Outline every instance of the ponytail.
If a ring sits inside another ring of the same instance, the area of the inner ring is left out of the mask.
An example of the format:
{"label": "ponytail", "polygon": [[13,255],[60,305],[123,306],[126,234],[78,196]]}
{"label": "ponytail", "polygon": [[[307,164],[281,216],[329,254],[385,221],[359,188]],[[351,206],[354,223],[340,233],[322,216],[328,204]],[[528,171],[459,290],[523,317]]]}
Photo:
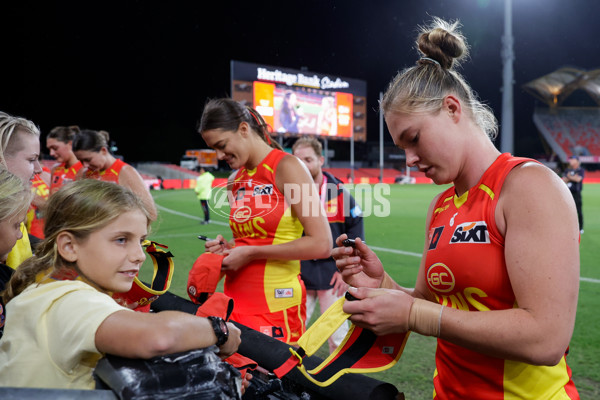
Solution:
{"label": "ponytail", "polygon": [[[253,121],[249,122],[249,123],[253,129],[262,134],[262,138],[270,147],[278,149],[283,150],[280,144],[272,139],[270,133],[269,125],[265,122],[261,115],[254,109],[250,107],[246,106],[246,109],[251,116],[253,117]],[[256,122],[256,126],[252,126],[254,121]]]}
{"label": "ponytail", "polygon": [[220,129],[226,131],[236,131],[241,123],[245,122],[250,126],[251,130],[261,137],[261,139],[271,147],[282,150],[282,147],[270,137],[270,127],[256,110],[250,107],[245,106],[238,102],[230,98],[209,99],[206,103],[200,120],[198,126],[198,131],[201,135],[204,131]]}

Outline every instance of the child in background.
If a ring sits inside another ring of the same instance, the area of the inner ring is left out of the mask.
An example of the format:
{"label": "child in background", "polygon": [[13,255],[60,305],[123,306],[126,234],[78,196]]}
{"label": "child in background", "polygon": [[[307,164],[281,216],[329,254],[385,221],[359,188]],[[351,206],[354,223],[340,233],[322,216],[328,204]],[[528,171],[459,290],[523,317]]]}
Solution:
{"label": "child in background", "polygon": [[[0,168],[0,291],[4,289],[5,285],[13,274],[14,270],[5,264],[8,254],[22,236],[21,223],[24,219],[33,196],[32,192],[24,186],[20,178],[5,170]],[[4,304],[0,297],[0,337],[2,337],[2,333],[5,321]]]}
{"label": "child in background", "polygon": [[107,182],[88,179],[67,184],[49,198],[45,216],[45,238],[39,245],[34,256],[24,262],[14,273],[3,294],[9,317],[6,322],[4,336],[0,344],[0,386],[87,389],[95,389],[92,372],[98,361],[105,353],[131,358],[147,358],[211,346],[218,344],[222,358],[234,354],[240,343],[240,331],[232,324],[175,311],[152,313],[135,312],[119,305],[111,296],[111,292],[128,292],[146,256],[142,244],[147,238],[150,215],[143,202],[129,189]]}

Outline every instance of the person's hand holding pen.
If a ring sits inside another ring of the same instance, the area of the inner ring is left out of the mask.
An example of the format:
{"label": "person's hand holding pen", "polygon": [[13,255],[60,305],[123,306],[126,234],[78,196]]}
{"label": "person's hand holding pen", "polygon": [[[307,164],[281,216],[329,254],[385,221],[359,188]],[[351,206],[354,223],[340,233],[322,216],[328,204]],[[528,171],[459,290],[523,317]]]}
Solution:
{"label": "person's hand holding pen", "polygon": [[222,235],[217,235],[216,239],[209,238],[203,235],[199,235],[198,238],[206,241],[205,247],[206,251],[216,254],[226,256],[223,261],[222,266],[222,270],[226,272],[231,271],[235,271],[242,267],[255,258],[254,249],[255,251],[256,246],[239,246],[235,247],[231,245],[231,243],[227,242]]}
{"label": "person's hand holding pen", "polygon": [[212,253],[222,255],[226,255],[228,250],[230,250],[232,247],[224,238],[222,235],[217,235],[216,239],[212,239],[207,237],[208,236],[200,235],[199,234],[198,239],[206,241],[205,246],[205,250]]}

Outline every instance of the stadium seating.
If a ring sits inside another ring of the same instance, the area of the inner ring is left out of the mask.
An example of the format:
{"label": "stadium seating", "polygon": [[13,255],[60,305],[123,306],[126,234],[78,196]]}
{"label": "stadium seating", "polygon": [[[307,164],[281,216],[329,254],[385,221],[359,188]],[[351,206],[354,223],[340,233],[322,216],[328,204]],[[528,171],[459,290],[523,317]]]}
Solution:
{"label": "stadium seating", "polygon": [[553,109],[537,108],[534,114],[534,121],[548,144],[564,163],[572,155],[596,158],[600,157],[600,108],[559,108]]}

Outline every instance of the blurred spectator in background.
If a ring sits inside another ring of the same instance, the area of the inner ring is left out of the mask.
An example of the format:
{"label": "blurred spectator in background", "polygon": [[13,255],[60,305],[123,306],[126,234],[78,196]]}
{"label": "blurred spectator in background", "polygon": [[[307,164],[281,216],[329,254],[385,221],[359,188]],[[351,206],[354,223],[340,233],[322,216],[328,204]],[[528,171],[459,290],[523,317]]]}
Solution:
{"label": "blurred spectator in background", "polygon": [[585,171],[582,167],[578,156],[573,155],[569,159],[569,165],[562,177],[563,180],[567,185],[572,195],[576,205],[577,210],[580,233],[584,233],[581,192],[583,187],[583,182]]}
{"label": "blurred spectator in background", "polygon": [[210,222],[209,207],[209,200],[211,195],[212,187],[212,183],[215,178],[212,174],[203,167],[200,167],[200,174],[196,180],[196,186],[194,190],[201,205],[204,217],[204,219],[200,224],[207,224]]}

